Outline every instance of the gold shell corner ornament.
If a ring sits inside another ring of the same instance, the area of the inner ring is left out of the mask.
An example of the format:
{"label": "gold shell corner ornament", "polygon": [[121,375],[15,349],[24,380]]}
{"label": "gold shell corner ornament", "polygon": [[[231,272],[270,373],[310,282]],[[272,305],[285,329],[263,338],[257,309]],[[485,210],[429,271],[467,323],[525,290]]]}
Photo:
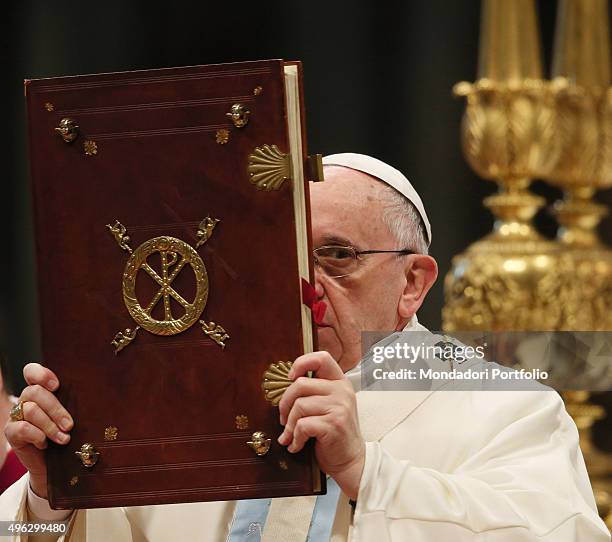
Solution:
{"label": "gold shell corner ornament", "polygon": [[258,190],[278,190],[286,180],[291,180],[291,160],[289,154],[281,152],[279,148],[275,145],[266,145],[256,148],[249,158],[248,170],[251,183],[255,185]]}
{"label": "gold shell corner ornament", "polygon": [[262,389],[264,392],[265,399],[271,402],[273,406],[278,406],[286,389],[288,388],[293,381],[288,378],[288,374],[292,366],[292,362],[281,361],[276,363],[272,363],[266,371],[264,372],[262,384]]}

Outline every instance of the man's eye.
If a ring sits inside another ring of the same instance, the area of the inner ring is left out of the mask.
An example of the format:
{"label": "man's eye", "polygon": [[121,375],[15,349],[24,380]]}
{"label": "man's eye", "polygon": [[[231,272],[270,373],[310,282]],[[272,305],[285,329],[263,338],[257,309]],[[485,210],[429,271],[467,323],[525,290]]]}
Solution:
{"label": "man's eye", "polygon": [[352,255],[351,251],[341,247],[334,247],[329,249],[329,254],[328,252],[327,257],[337,259],[339,260],[344,259],[351,259]]}

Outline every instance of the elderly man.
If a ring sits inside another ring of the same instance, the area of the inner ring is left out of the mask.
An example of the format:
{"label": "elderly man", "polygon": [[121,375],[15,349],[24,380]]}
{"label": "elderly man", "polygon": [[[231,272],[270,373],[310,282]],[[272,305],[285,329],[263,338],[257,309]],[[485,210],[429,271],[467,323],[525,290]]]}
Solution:
{"label": "elderly man", "polygon": [[[365,155],[345,154],[326,157],[326,182],[311,185],[312,234],[316,269],[316,294],[328,307],[318,331],[320,351],[297,358],[289,376],[294,380],[280,403],[280,421],[285,428],[278,441],[294,453],[314,437],[317,460],[329,477],[329,495],[253,501],[184,504],[149,507],[80,511],[72,512],[70,540],[158,541],[165,540],[259,540],[262,528],[264,541],[342,540],[535,542],[608,541],[610,537],[598,516],[578,442],[578,434],[558,395],[552,391],[507,392],[359,391],[362,330],[426,330],[418,324],[415,315],[437,275],[436,262],[426,253],[432,235],[422,202],[406,178],[390,166]],[[60,385],[52,371],[32,363],[23,370],[29,385],[21,395],[21,407],[6,426],[6,435],[30,473],[8,490],[0,502],[1,519],[66,518],[70,512],[49,510],[46,499],[46,475],[43,452],[47,439],[66,444],[73,421],[52,393]],[[302,378],[311,370],[315,378]]]}

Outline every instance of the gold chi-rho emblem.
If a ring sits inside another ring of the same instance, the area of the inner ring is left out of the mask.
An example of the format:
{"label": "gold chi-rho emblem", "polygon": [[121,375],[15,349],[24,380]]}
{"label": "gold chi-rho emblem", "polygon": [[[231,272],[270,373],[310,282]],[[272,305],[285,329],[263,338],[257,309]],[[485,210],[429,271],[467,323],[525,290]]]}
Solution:
{"label": "gold chi-rho emblem", "polygon": [[[123,274],[123,299],[131,317],[137,325],[134,329],[128,328],[116,334],[111,343],[116,354],[132,342],[140,328],[156,335],[165,336],[175,335],[186,330],[199,320],[205,308],[209,291],[208,275],[203,261],[197,252],[198,248],[208,241],[219,220],[208,217],[200,222],[197,232],[198,239],[195,248],[182,240],[169,236],[156,237],[141,244],[136,250],[132,250],[126,227],[118,221],[113,225],[107,223],[107,227],[121,248],[130,254]],[[196,281],[196,291],[193,299],[188,300],[173,286],[174,281],[185,266],[191,267]],[[149,301],[141,302],[138,298],[136,292],[137,279],[142,269],[156,284],[158,290]],[[230,338],[224,328],[217,324],[200,320],[202,331],[224,349],[225,341]],[[163,319],[155,318],[152,313],[159,303],[163,303]],[[151,264],[151,257],[159,253],[160,265],[156,271]],[[171,299],[179,305],[181,314],[173,314]]]}

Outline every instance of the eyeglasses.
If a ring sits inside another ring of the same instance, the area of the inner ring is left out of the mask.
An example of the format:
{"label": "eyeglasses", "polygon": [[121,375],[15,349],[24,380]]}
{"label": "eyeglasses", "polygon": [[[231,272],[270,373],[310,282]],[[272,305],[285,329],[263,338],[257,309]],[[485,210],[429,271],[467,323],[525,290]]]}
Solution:
{"label": "eyeglasses", "polygon": [[330,278],[341,278],[349,275],[358,269],[359,265],[359,256],[380,253],[392,253],[404,255],[413,254],[417,253],[408,249],[400,250],[373,250],[357,251],[353,246],[330,246],[322,246],[313,250],[314,263]]}

